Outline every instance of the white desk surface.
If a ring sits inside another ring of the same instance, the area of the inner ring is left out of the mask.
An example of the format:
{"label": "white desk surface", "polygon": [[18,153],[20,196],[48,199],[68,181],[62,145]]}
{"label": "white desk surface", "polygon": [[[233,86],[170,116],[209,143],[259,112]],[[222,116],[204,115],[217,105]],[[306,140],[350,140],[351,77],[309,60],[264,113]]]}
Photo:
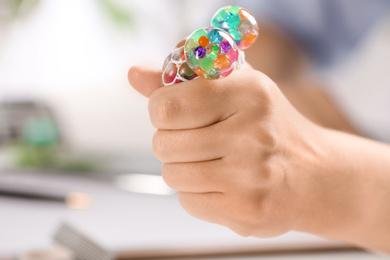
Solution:
{"label": "white desk surface", "polygon": [[[175,196],[168,197],[136,194],[124,192],[105,182],[100,182],[86,178],[77,178],[66,176],[45,175],[35,176],[27,175],[23,177],[52,187],[64,188],[89,193],[93,198],[93,206],[87,211],[77,211],[71,210],[60,204],[51,203],[26,201],[18,199],[0,197],[0,260],[10,258],[17,253],[28,249],[49,246],[52,242],[52,237],[61,222],[65,221],[72,224],[104,247],[115,252],[147,252],[151,250],[168,250],[179,253],[192,252],[241,252],[257,250],[265,255],[234,257],[224,257],[219,259],[231,260],[250,259],[341,259],[381,259],[376,255],[358,251],[349,252],[339,251],[323,253],[270,255],[263,253],[269,250],[294,250],[302,248],[322,248],[327,249],[344,247],[340,243],[305,234],[295,233],[290,233],[277,238],[269,239],[242,238],[223,227],[203,222],[193,218],[184,212],[179,205]],[[8,173],[0,173],[0,178],[14,178]],[[193,258],[209,260],[218,258]]]}
{"label": "white desk surface", "polygon": [[205,258],[192,258],[174,259],[177,260],[287,260],[327,260],[331,259],[338,260],[369,260],[390,259],[390,257],[366,252],[358,250],[349,250],[347,251],[338,251],[318,252],[304,253],[282,254],[275,254],[271,255],[263,254],[248,256],[223,257]]}

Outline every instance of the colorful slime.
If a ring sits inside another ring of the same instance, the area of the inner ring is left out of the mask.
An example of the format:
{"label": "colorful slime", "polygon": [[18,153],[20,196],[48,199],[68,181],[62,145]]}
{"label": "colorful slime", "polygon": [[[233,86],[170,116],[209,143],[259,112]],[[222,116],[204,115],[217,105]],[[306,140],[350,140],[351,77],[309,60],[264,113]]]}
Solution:
{"label": "colorful slime", "polygon": [[238,50],[235,42],[229,34],[219,28],[211,27],[205,27],[197,30],[190,35],[185,43],[184,52],[188,65],[198,76],[210,79],[215,79],[228,76],[233,70],[238,57]]}
{"label": "colorful slime", "polygon": [[213,17],[211,23],[212,26],[199,29],[194,32],[185,40],[180,41],[171,52],[164,62],[162,83],[164,86],[171,85],[196,78],[199,76],[208,79],[216,79],[226,77],[236,68],[240,68],[244,61],[244,55],[242,51],[252,45],[258,37],[258,26],[256,21],[251,13],[245,9],[237,6],[226,6],[217,11]]}

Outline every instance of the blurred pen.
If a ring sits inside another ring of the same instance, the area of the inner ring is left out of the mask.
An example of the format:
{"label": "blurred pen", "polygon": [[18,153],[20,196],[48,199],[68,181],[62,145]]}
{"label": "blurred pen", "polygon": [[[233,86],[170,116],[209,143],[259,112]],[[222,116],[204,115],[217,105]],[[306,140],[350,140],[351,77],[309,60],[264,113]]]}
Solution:
{"label": "blurred pen", "polygon": [[84,193],[76,192],[69,192],[69,193],[47,189],[41,187],[37,187],[32,185],[27,185],[17,184],[13,183],[12,185],[8,184],[6,185],[0,183],[0,196],[3,196],[16,198],[33,200],[50,201],[54,202],[65,203],[69,208],[76,209],[87,209],[90,205],[91,201],[90,196]]}

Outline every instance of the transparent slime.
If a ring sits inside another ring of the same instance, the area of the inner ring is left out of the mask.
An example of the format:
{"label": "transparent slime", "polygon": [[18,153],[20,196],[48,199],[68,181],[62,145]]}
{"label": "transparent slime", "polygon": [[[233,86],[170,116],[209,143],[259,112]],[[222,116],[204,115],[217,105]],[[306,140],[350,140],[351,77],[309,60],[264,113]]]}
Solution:
{"label": "transparent slime", "polygon": [[210,27],[201,28],[192,33],[187,39],[181,40],[171,52],[164,62],[163,69],[162,84],[166,86],[201,77],[208,79],[215,79],[227,77],[235,69],[241,68],[245,62],[245,58],[243,50],[249,47],[254,43],[258,36],[258,25],[252,14],[246,9],[236,6],[227,6],[218,10],[212,19]]}
{"label": "transparent slime", "polygon": [[184,51],[184,45],[186,41],[185,38],[179,42],[164,61],[163,70],[162,83],[164,86],[171,85],[196,78],[198,77],[192,69],[191,69],[186,61]]}
{"label": "transparent slime", "polygon": [[213,27],[206,27],[197,30],[190,35],[185,43],[184,50],[185,57],[190,68],[199,76],[208,79],[216,79],[228,76],[234,69],[238,59],[238,49],[236,44],[232,37],[226,31]]}

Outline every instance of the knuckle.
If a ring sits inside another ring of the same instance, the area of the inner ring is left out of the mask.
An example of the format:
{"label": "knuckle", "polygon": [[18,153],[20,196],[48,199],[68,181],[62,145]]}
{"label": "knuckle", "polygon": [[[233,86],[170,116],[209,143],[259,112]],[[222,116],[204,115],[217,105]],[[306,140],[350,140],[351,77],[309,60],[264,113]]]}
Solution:
{"label": "knuckle", "polygon": [[266,192],[266,191],[272,184],[271,175],[272,173],[266,168],[268,167],[264,167],[263,163],[260,163],[260,164],[249,170],[245,173],[246,180],[242,180],[239,184],[246,189],[248,193],[258,194],[260,192]]}
{"label": "knuckle", "polygon": [[269,77],[262,73],[258,71],[255,74],[255,79],[257,83],[258,88],[257,89],[263,98],[270,98],[272,88],[276,87],[275,86],[275,84]]}
{"label": "knuckle", "polygon": [[205,209],[208,205],[210,206],[209,202],[205,197],[205,196],[194,193],[180,192],[179,190],[178,195],[178,199],[181,206],[188,214],[196,218],[209,222],[213,223],[217,223],[212,213],[206,211]]}
{"label": "knuckle", "polygon": [[241,227],[241,228],[232,229],[235,233],[243,237],[248,237],[252,235],[252,231],[249,229]]}
{"label": "knuckle", "polygon": [[193,208],[194,202],[195,204],[194,197],[192,194],[190,194],[183,192],[178,192],[178,200],[182,208],[186,211],[191,215],[195,217],[197,217],[197,215],[194,211]]}
{"label": "knuckle", "polygon": [[153,151],[158,160],[162,161],[166,160],[164,159],[167,152],[167,147],[166,142],[164,139],[163,134],[160,133],[162,132],[158,130],[153,136],[152,144],[153,146]]}
{"label": "knuckle", "polygon": [[274,151],[278,146],[279,148],[279,141],[280,139],[278,135],[277,134],[277,130],[273,128],[275,128],[276,127],[271,127],[264,131],[266,139],[265,143],[267,147],[269,152],[270,152]]}
{"label": "knuckle", "polygon": [[255,127],[257,132],[260,132],[261,134],[257,134],[257,146],[260,147],[260,150],[263,155],[272,155],[279,146],[280,135],[278,130],[274,124],[270,122],[266,121],[260,121]]}
{"label": "knuckle", "polygon": [[171,123],[176,120],[176,119],[180,113],[181,109],[180,99],[170,97],[168,98],[161,98],[151,101],[150,110],[151,108],[150,114],[152,123],[155,127],[160,128],[160,127],[169,128],[169,123]]}
{"label": "knuckle", "polygon": [[254,234],[254,226],[248,224],[248,223],[241,221],[243,220],[239,221],[235,220],[236,221],[230,222],[227,226],[227,227],[237,234],[244,237],[248,237]]}
{"label": "knuckle", "polygon": [[[253,107],[258,107],[262,112],[262,114],[267,114],[269,111],[270,106],[271,106],[274,101],[274,99],[272,95],[273,91],[272,91],[276,86],[276,85],[272,80],[262,73],[260,72],[255,72],[254,79],[255,84],[252,85],[256,86],[250,89],[252,90],[247,93],[251,97],[249,102],[255,106]],[[257,97],[258,98],[253,98],[253,97]]]}
{"label": "knuckle", "polygon": [[162,167],[161,173],[162,171],[162,177],[165,183],[171,188],[175,190],[178,190],[175,180],[175,176],[172,167],[168,164],[164,163]]}

